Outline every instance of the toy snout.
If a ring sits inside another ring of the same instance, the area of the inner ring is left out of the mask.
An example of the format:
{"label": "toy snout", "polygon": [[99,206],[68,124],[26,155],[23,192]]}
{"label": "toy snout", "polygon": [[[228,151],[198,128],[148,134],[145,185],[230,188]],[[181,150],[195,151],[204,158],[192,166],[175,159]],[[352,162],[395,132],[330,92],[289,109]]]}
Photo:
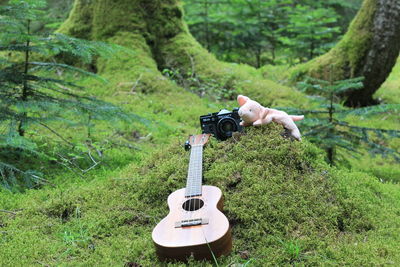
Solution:
{"label": "toy snout", "polygon": [[240,117],[241,117],[243,121],[248,122],[252,122],[258,119],[257,118],[256,109],[255,111],[253,107],[253,109],[246,106],[241,106],[238,112],[238,113]]}
{"label": "toy snout", "polygon": [[242,120],[247,123],[251,123],[259,119],[260,113],[262,108],[260,104],[252,100],[245,96],[239,95],[238,98],[238,103],[240,107],[238,113]]}

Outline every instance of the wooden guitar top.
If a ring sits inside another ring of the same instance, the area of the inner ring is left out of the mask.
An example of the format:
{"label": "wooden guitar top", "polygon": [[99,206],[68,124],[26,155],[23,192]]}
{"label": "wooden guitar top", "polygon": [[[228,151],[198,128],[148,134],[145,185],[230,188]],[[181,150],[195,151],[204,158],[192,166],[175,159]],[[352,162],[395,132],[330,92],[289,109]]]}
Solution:
{"label": "wooden guitar top", "polygon": [[192,255],[197,259],[212,259],[213,255],[216,257],[227,254],[231,251],[232,243],[229,222],[225,216],[221,211],[223,206],[221,189],[213,186],[202,186],[202,195],[193,197],[185,197],[185,189],[180,189],[172,193],[168,198],[168,205],[170,209],[170,213],[155,227],[152,233],[152,237],[156,247],[157,254],[161,260],[168,259],[173,259],[184,260]]}

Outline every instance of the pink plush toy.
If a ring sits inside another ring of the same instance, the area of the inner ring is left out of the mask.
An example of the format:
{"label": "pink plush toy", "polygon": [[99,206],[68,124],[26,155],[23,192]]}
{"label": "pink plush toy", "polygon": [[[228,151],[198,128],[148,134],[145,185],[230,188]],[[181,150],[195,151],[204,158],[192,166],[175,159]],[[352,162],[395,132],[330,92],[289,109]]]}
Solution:
{"label": "pink plush toy", "polygon": [[288,130],[295,139],[301,141],[301,134],[294,121],[298,121],[304,119],[303,115],[299,116],[289,115],[285,112],[274,109],[264,107],[257,102],[247,97],[242,95],[238,95],[237,100],[240,108],[238,112],[242,120],[241,125],[245,126],[249,126],[253,125],[255,126],[259,126],[263,124],[267,124],[273,121],[282,125]]}

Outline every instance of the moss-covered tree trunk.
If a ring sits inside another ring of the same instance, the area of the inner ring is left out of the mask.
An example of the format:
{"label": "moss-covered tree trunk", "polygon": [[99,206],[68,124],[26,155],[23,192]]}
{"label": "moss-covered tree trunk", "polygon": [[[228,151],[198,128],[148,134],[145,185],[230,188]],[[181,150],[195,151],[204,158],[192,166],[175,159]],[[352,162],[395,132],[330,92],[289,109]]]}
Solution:
{"label": "moss-covered tree trunk", "polygon": [[185,26],[182,22],[182,10],[178,1],[174,0],[97,0],[93,1],[81,0],[76,0],[68,20],[60,27],[59,31],[63,33],[81,38],[95,40],[107,40],[120,34],[131,33],[141,37],[145,40],[147,45],[157,54],[157,48],[165,39],[169,39],[186,30]]}
{"label": "moss-covered tree trunk", "polygon": [[[180,0],[76,0],[68,19],[63,24],[58,31],[73,36],[86,39],[108,41],[119,44],[134,50],[135,55],[130,58],[119,59],[117,64],[101,61],[96,65],[101,75],[113,73],[117,76],[123,70],[132,70],[130,79],[140,79],[140,84],[155,84],[150,81],[166,79],[159,72],[166,68],[177,70],[183,75],[189,74],[199,80],[208,81],[214,81],[218,82],[218,87],[233,90],[240,88],[241,92],[258,99],[265,105],[292,105],[302,94],[288,87],[282,86],[265,79],[257,72],[253,68],[220,62],[197,42],[190,33],[183,19],[183,11]],[[125,77],[120,77],[122,82]]]}
{"label": "moss-covered tree trunk", "polygon": [[364,89],[350,92],[346,96],[348,105],[353,106],[362,106],[369,105],[374,103],[372,96],[389,75],[394,65],[399,54],[400,46],[400,0],[364,0],[363,4],[342,40],[332,49],[327,53],[295,69],[294,73],[298,78],[305,74],[320,78],[329,79],[330,76],[335,80],[345,79],[354,77],[365,76]]}

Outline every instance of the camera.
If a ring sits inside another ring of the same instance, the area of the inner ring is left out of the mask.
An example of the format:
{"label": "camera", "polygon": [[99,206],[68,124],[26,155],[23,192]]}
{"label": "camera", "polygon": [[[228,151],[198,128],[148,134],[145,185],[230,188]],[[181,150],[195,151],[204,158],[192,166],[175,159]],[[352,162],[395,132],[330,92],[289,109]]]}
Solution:
{"label": "camera", "polygon": [[238,132],[236,131],[242,132],[243,128],[240,124],[241,119],[238,113],[239,108],[234,108],[232,112],[228,111],[229,110],[224,109],[218,112],[206,115],[200,116],[200,122],[201,128],[203,133],[209,133],[214,135],[217,139],[222,141],[228,139],[226,138],[232,137],[233,132]]}

